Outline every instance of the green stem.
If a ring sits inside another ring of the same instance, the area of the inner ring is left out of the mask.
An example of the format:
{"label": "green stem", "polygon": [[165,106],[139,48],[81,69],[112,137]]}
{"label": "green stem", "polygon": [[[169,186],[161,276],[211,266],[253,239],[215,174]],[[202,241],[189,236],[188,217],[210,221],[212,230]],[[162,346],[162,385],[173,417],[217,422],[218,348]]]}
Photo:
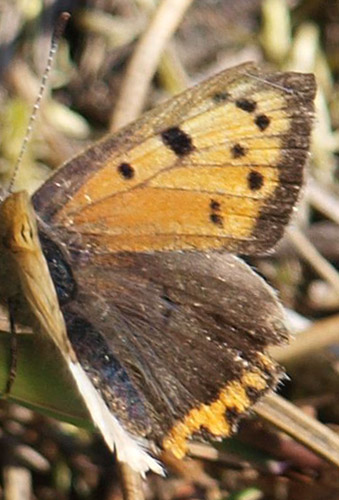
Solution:
{"label": "green stem", "polygon": [[[49,341],[35,334],[18,334],[17,367],[17,373],[10,394],[6,397],[9,401],[14,402],[53,417],[73,424],[77,426],[93,429],[91,422],[81,398],[78,394],[75,384],[69,374],[62,358],[55,348]],[[0,397],[4,397],[9,373],[10,361],[10,344],[11,334],[4,332],[0,332]]]}

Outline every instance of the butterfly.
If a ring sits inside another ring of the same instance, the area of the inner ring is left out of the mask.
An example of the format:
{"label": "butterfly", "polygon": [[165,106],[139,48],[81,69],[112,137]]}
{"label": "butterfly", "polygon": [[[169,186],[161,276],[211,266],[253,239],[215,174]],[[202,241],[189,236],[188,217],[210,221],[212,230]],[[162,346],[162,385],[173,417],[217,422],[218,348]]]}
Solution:
{"label": "butterfly", "polygon": [[267,346],[283,343],[288,337],[283,310],[274,292],[237,254],[249,255],[265,253],[276,244],[289,220],[302,185],[303,169],[309,153],[315,91],[314,77],[310,74],[265,72],[251,62],[222,72],[160,105],[114,135],[109,135],[66,163],[49,178],[30,200],[26,192],[0,193],[0,296],[15,320],[49,336],[59,348],[95,423],[109,447],[116,450],[117,458],[143,474],[149,469],[161,473],[162,468],[152,454],[160,449],[169,450],[180,459],[187,453],[187,440],[193,436],[218,438],[231,435],[239,419],[262,395],[276,386],[283,372],[266,354]]}

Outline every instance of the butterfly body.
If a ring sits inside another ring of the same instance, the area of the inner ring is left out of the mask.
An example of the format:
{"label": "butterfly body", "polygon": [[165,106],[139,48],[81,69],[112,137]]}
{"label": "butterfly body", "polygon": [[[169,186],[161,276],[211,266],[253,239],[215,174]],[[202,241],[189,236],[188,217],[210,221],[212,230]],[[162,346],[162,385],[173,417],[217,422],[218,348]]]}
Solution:
{"label": "butterfly body", "polygon": [[[47,278],[53,285],[50,297],[59,326],[59,348],[65,352],[75,378],[81,373],[78,385],[80,391],[89,386],[93,397],[87,404],[93,419],[111,448],[116,447],[119,458],[142,472],[158,465],[133,443],[142,441],[170,451],[180,458],[187,452],[187,439],[193,435],[229,436],[239,418],[256,400],[278,382],[281,372],[265,352],[268,345],[281,343],[288,338],[282,309],[269,286],[243,262],[231,253],[257,254],[268,250],[278,241],[289,218],[302,183],[303,169],[308,153],[315,88],[313,76],[293,73],[264,74],[253,65],[246,64],[224,72],[160,106],[113,136],[108,136],[63,166],[34,195],[32,201],[37,217],[38,253],[43,259]],[[38,300],[30,300],[31,311],[52,339],[56,329],[44,320]],[[20,286],[26,296],[38,294],[30,285]],[[0,206],[0,218],[7,218],[4,210],[5,200]]]}

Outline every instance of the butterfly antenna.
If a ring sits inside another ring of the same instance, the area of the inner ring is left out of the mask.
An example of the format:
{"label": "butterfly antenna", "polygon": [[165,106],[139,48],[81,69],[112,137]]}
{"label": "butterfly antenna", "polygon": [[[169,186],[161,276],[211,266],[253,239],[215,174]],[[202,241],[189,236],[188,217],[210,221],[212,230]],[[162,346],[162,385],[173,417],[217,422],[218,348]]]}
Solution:
{"label": "butterfly antenna", "polygon": [[60,40],[63,34],[67,23],[70,17],[70,13],[66,12],[62,12],[58,19],[52,35],[51,44],[45,69],[41,81],[39,90],[28,124],[25,136],[13,172],[7,192],[12,193],[13,187],[24,155],[27,148],[27,145],[31,137],[34,123],[36,119],[40,106],[41,101],[46,87],[46,83],[48,79],[59,43]]}

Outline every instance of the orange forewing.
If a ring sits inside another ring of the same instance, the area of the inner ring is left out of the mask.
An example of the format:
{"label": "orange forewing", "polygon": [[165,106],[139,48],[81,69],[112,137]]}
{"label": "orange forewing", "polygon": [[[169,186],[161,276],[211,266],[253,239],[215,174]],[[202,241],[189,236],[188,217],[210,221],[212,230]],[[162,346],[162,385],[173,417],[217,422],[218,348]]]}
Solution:
{"label": "orange forewing", "polygon": [[[44,213],[47,220],[61,226],[71,233],[81,234],[86,244],[101,247],[109,252],[190,249],[223,249],[245,253],[261,252],[268,249],[278,240],[287,221],[301,185],[302,168],[307,156],[312,111],[310,105],[314,95],[314,84],[311,76],[286,73],[266,75],[251,64],[245,64],[220,74],[160,106],[114,136],[102,141],[66,165],[33,197],[36,208]],[[271,221],[271,232],[265,231]],[[266,229],[258,231],[260,224]],[[304,83],[300,89],[300,77]],[[173,133],[168,140],[168,131]]]}

